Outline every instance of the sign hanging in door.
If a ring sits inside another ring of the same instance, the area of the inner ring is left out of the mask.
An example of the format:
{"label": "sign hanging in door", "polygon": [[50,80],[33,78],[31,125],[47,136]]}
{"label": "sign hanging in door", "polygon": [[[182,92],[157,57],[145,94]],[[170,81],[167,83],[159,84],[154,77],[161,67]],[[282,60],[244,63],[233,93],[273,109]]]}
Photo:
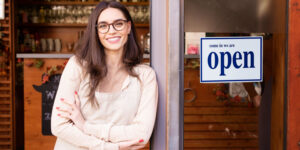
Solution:
{"label": "sign hanging in door", "polygon": [[262,67],[263,59],[263,55],[262,51],[263,41],[261,36],[256,37],[211,37],[201,38],[200,41],[201,48],[200,49],[200,83],[211,83],[236,82],[261,82],[263,74],[263,65]]}

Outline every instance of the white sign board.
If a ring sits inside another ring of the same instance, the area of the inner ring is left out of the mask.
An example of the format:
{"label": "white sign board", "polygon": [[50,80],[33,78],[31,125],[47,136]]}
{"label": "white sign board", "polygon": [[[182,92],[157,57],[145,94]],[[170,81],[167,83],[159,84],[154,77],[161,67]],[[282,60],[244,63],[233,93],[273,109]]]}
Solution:
{"label": "white sign board", "polygon": [[214,37],[200,38],[200,46],[201,44],[200,53],[200,83],[211,83],[222,82],[220,83],[229,82],[261,82],[263,74],[263,65],[262,67],[263,59],[263,55],[262,51],[263,43],[263,38],[260,36],[256,37]]}

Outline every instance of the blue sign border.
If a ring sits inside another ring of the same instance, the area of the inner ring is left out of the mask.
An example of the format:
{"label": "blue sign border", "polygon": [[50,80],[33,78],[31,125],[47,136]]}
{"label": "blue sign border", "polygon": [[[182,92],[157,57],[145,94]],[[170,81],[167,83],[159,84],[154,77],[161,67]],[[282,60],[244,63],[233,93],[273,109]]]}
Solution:
{"label": "blue sign border", "polygon": [[[200,52],[200,83],[214,83],[231,82],[261,82],[263,81],[262,76],[263,76],[262,71],[263,67],[262,62],[263,64],[263,52],[262,50],[263,44],[262,42],[263,38],[262,36],[258,36],[256,37],[212,37],[200,38],[200,47],[201,45]],[[205,40],[215,40],[218,39],[224,39],[228,40],[233,39],[259,39],[260,41],[260,54],[261,52],[260,59],[260,78],[258,79],[252,79],[246,80],[248,79],[242,80],[203,80],[202,77],[202,64],[203,66],[202,59],[202,41]]]}

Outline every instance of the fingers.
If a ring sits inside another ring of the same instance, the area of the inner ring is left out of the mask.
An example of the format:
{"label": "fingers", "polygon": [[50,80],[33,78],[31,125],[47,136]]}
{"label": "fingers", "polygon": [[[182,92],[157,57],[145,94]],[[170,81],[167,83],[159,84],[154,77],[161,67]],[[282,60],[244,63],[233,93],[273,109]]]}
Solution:
{"label": "fingers", "polygon": [[64,118],[68,120],[71,120],[70,115],[67,113],[60,113],[56,115],[62,118]]}
{"label": "fingers", "polygon": [[128,145],[131,145],[129,146],[133,145],[143,142],[143,140],[130,140],[132,141],[128,141]]}
{"label": "fingers", "polygon": [[145,147],[144,145],[139,145],[135,146],[136,145],[132,146],[131,145],[130,150],[137,150],[141,149]]}
{"label": "fingers", "polygon": [[72,108],[72,110],[76,109],[76,105],[74,100],[74,103],[70,103],[68,102],[63,98],[59,99],[62,100],[60,101]]}
{"label": "fingers", "polygon": [[130,150],[136,150],[141,149],[145,147],[145,144],[143,144],[144,140],[142,139],[138,140],[138,143],[135,144],[130,146]]}
{"label": "fingers", "polygon": [[72,113],[72,109],[70,108],[69,107],[64,109],[59,107],[56,107],[57,110],[64,113],[71,114]]}
{"label": "fingers", "polygon": [[145,141],[142,139],[138,139],[136,140],[132,140],[120,142],[118,143],[120,150],[125,150],[125,149],[127,150],[133,148],[131,147],[137,148],[137,149],[141,147],[141,149],[144,145],[145,144],[141,144]]}
{"label": "fingers", "polygon": [[73,105],[65,100],[64,98],[59,99],[62,101],[60,102],[64,102],[62,103],[69,105],[67,106],[73,107]]}
{"label": "fingers", "polygon": [[76,90],[75,93],[74,97],[76,106],[80,107],[80,103],[79,96]]}

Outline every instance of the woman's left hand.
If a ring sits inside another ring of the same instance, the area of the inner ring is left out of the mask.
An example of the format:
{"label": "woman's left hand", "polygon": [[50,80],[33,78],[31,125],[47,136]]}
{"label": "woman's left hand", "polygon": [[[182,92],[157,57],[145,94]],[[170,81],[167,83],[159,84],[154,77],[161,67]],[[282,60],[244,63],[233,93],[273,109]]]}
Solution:
{"label": "woman's left hand", "polygon": [[[58,114],[58,116],[71,120],[75,125],[77,127],[81,130],[83,130],[83,126],[85,122],[85,120],[82,115],[80,108],[80,102],[79,97],[77,93],[78,92],[75,92],[74,99],[75,99],[74,103],[70,103],[66,101],[66,100],[62,98],[60,99],[63,103],[67,105],[67,107],[56,107],[57,110],[61,112],[61,113]],[[62,109],[62,108],[66,108],[67,109]]]}

